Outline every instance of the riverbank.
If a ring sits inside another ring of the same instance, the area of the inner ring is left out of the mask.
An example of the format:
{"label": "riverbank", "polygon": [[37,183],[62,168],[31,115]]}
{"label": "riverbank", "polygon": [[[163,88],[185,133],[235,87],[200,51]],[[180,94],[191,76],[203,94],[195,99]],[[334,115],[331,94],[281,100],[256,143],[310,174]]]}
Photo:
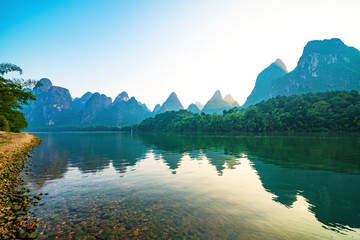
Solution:
{"label": "riverbank", "polygon": [[26,165],[26,159],[28,158],[30,151],[41,143],[41,139],[33,135],[22,133],[10,133],[0,131],[0,235],[1,239],[36,238],[36,233],[35,231],[37,219],[31,219],[27,216],[30,204],[39,197],[37,196],[30,196],[29,190],[22,186],[25,183],[22,177],[22,173]]}
{"label": "riverbank", "polygon": [[41,143],[41,139],[33,135],[32,135],[25,133],[12,133],[0,131],[0,175],[4,169],[4,166],[9,163],[9,159],[13,159],[15,157],[22,155],[29,152],[32,149]]}

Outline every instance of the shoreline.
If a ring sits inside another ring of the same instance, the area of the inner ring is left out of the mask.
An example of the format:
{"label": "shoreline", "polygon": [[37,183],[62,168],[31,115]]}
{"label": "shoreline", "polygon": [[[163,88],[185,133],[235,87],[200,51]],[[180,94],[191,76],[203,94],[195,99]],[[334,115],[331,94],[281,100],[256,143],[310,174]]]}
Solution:
{"label": "shoreline", "polygon": [[25,153],[29,153],[30,151],[41,143],[41,139],[39,137],[26,133],[16,133],[6,132],[0,131],[0,174],[2,173],[3,169],[3,164],[6,164],[6,161],[10,160],[16,157],[19,157],[19,155],[24,155]]}
{"label": "shoreline", "polygon": [[30,219],[28,213],[30,205],[33,204],[38,196],[30,196],[30,190],[24,187],[24,180],[22,174],[26,166],[26,162],[29,156],[29,153],[36,147],[41,144],[41,139],[33,135],[25,133],[12,133],[0,131],[0,237],[3,239],[20,239],[24,238],[33,239],[37,238],[36,223],[39,219]]}

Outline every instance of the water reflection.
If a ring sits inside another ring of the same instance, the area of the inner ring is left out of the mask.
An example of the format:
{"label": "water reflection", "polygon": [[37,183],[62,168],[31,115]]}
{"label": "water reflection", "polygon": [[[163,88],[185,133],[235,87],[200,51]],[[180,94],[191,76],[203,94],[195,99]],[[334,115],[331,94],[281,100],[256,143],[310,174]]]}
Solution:
{"label": "water reflection", "polygon": [[206,137],[200,135],[188,136],[162,134],[158,135],[144,134],[146,135],[134,135],[110,133],[45,133],[45,134],[37,133],[43,140],[43,144],[36,150],[36,156],[33,163],[39,167],[34,170],[39,179],[54,179],[63,177],[69,166],[76,167],[84,173],[100,171],[109,166],[110,161],[119,173],[125,173],[129,166],[133,166],[146,155],[150,149],[154,152],[156,159],[164,161],[171,171],[175,174],[177,169],[181,164],[181,160],[186,153],[193,159],[202,159],[204,155],[217,170],[220,176],[226,167],[231,168],[239,163],[237,159],[241,153],[240,149],[236,154],[229,148],[235,144],[234,139],[230,138]]}
{"label": "water reflection", "polygon": [[120,173],[125,173],[128,167],[135,165],[138,160],[144,157],[146,153],[149,149],[137,139],[127,135],[123,135],[107,133],[88,133],[84,134],[76,133],[37,133],[43,139],[43,143],[36,151],[33,162],[37,167],[33,170],[39,180],[62,178],[70,165],[72,167],[76,167],[83,173],[101,171],[108,167],[111,161],[115,169]]}
{"label": "water reflection", "polygon": [[222,171],[226,168],[233,168],[234,164],[235,166],[241,163],[237,160],[241,154],[241,150],[236,152],[230,150],[232,145],[236,144],[236,138],[219,136],[187,135],[155,134],[143,134],[137,136],[144,143],[151,148],[153,148],[158,159],[163,159],[167,164],[174,174],[176,173],[176,169],[180,166],[182,157],[187,154],[193,159],[200,160],[205,156],[209,163],[215,167],[219,175],[222,175]]}
{"label": "water reflection", "polygon": [[302,195],[308,202],[310,206],[310,211],[314,213],[317,219],[324,224],[330,227],[339,228],[345,228],[349,226],[353,228],[360,228],[360,221],[359,217],[360,209],[359,203],[360,199],[359,176],[325,171],[311,171],[299,169],[285,169],[271,164],[267,164],[255,157],[249,157],[258,173],[265,189],[276,195],[274,200],[283,204],[288,207],[291,207],[297,199],[297,195]]}
{"label": "water reflection", "polygon": [[[273,200],[291,209],[302,196],[309,203],[309,211],[327,228],[337,231],[352,228],[360,228],[360,187],[360,137],[355,134],[350,135],[330,134],[275,136],[240,136],[148,134],[136,135],[113,133],[52,133],[50,134],[37,134],[43,139],[43,143],[36,151],[33,161],[37,166],[34,170],[36,177],[32,180],[42,186],[49,180],[60,179],[71,169],[77,169],[82,173],[99,173],[112,167],[121,175],[126,174],[131,169],[136,171],[137,164],[148,160],[150,155],[158,162],[164,162],[171,173],[178,175],[178,171],[189,166],[182,166],[184,159],[189,159],[200,163],[206,160],[216,171],[217,175],[222,176],[226,170],[235,169],[241,162],[241,158],[247,158],[258,175],[264,189],[270,193],[274,194]],[[148,170],[156,173],[156,168]],[[169,205],[167,211],[171,211]]]}

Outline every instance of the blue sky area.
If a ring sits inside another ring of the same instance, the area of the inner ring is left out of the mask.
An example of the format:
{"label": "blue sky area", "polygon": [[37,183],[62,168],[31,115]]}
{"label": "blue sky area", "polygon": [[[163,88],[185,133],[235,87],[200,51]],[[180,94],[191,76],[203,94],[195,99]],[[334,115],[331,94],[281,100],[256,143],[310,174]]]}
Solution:
{"label": "blue sky area", "polygon": [[152,109],[156,103],[163,103],[172,90],[176,92],[185,107],[198,100],[205,103],[218,88],[224,94],[230,93],[242,104],[254,86],[257,74],[278,58],[282,58],[290,71],[294,68],[306,43],[311,40],[338,37],[346,44],[360,49],[360,35],[358,31],[360,23],[360,1],[355,0],[271,1],[260,0],[246,1],[185,1],[98,1],[92,0],[54,1],[2,0],[0,20],[0,62],[8,62],[16,64],[23,68],[23,77],[33,79],[48,78],[56,85],[68,88],[74,98],[79,97],[88,91],[103,93],[114,98],[122,91],[126,91]]}

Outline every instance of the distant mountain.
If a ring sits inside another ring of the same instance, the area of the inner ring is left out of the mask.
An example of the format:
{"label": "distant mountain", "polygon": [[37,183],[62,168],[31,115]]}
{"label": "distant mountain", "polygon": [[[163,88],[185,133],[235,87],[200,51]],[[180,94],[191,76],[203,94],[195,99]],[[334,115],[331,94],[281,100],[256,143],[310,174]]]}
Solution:
{"label": "distant mountain", "polygon": [[340,39],[335,39],[323,40],[321,41],[317,40],[308,42],[303,51],[303,53],[299,60],[296,68],[292,71],[286,74],[285,73],[286,68],[271,66],[263,71],[258,77],[253,91],[248,98],[243,107],[247,107],[260,101],[265,100],[280,95],[284,96],[312,92],[316,92],[336,90],[360,90],[360,52],[355,48],[346,46]]}
{"label": "distant mountain", "polygon": [[168,111],[177,111],[183,109],[185,109],[184,108],[177,96],[175,92],[172,92],[167,99],[163,104],[157,113],[162,113]]}
{"label": "distant mountain", "polygon": [[92,93],[90,92],[85,93],[81,98],[75,98],[73,102],[73,110],[77,112],[79,112],[83,110],[87,101],[92,97]]}
{"label": "distant mountain", "polygon": [[217,90],[212,97],[205,105],[201,111],[207,113],[222,113],[223,111],[239,105],[232,97],[232,96],[228,94],[226,98],[226,102],[222,97],[220,90]]}
{"label": "distant mountain", "polygon": [[199,108],[197,109],[202,110],[204,106],[201,102],[197,101],[196,100],[195,105]]}
{"label": "distant mountain", "polygon": [[120,93],[115,99],[113,103],[114,104],[118,103],[120,101],[127,101],[129,100],[129,96],[128,96],[127,92],[124,91]]}
{"label": "distant mountain", "polygon": [[189,111],[195,113],[200,113],[200,111],[196,104],[190,104],[187,109],[187,111]]}
{"label": "distant mountain", "polygon": [[97,118],[99,123],[105,123],[110,126],[122,126],[135,124],[140,122],[146,118],[150,117],[152,115],[150,111],[135,99],[135,97],[131,97],[128,101],[120,101],[111,107],[112,108],[105,109],[104,113]]}
{"label": "distant mountain", "polygon": [[141,103],[139,100],[138,103],[143,109],[144,110],[147,112],[151,112],[148,108],[145,103]]}
{"label": "distant mountain", "polygon": [[281,59],[277,59],[277,60],[259,74],[256,80],[255,86],[251,93],[248,97],[243,107],[247,107],[255,104],[262,101],[262,100],[266,100],[274,96],[270,88],[271,82],[274,78],[278,78],[282,77],[288,73],[287,69],[284,63],[283,63]]}
{"label": "distant mountain", "polygon": [[240,106],[238,102],[229,94],[228,94],[224,97],[224,101],[231,105],[231,107],[236,107]]}
{"label": "distant mountain", "polygon": [[[278,59],[258,75],[254,88],[243,107],[248,107],[261,101],[280,95],[284,96],[312,92],[320,92],[334,90],[355,90],[360,91],[360,52],[355,48],[346,46],[339,38],[320,41],[309,41],[305,47],[296,67],[293,71],[288,72],[284,63]],[[65,88],[53,86],[49,79],[44,78],[40,80],[41,86],[35,87],[32,91],[37,99],[24,107],[23,112],[29,124],[28,130],[46,130],[52,127],[73,126],[92,126],[96,125],[121,126],[135,124],[148,117],[168,111],[177,111],[184,108],[174,91],[161,106],[157,104],[152,112],[142,103],[131,97],[124,91],[117,96],[113,103],[111,98],[103,94],[87,92],[80,98],[72,99],[69,91]],[[238,102],[229,94],[223,98],[218,89],[204,107],[199,101],[189,106],[188,110],[192,112],[221,113],[225,110],[239,106]]]}
{"label": "distant mountain", "polygon": [[76,127],[101,125],[108,126],[119,126],[136,124],[140,122],[144,119],[151,116],[152,114],[145,104],[137,101],[134,97],[130,98],[126,92],[121,92],[113,103],[111,98],[103,94],[86,92],[81,98],[76,98],[73,100],[68,90],[64,88],[53,86],[49,79],[44,78],[39,81],[43,85],[32,90],[37,99],[36,101],[31,101],[29,105],[25,106],[23,110],[25,117],[29,124],[28,130],[49,130],[54,127]]}
{"label": "distant mountain", "polygon": [[161,106],[162,105],[158,104],[154,107],[153,112],[154,113],[155,113],[159,111],[161,107]]}
{"label": "distant mountain", "polygon": [[73,101],[71,96],[68,90],[64,88],[60,87],[53,86],[50,80],[45,78],[41,78],[39,82],[43,85],[32,90],[37,99],[36,101],[31,101],[29,105],[25,106],[23,110],[25,117],[29,124],[29,126],[51,126],[56,125],[60,123],[67,123],[71,120],[73,112]]}
{"label": "distant mountain", "polygon": [[108,97],[104,94],[100,94],[96,92],[96,93],[92,94],[92,95],[88,101],[86,102],[84,107],[81,113],[80,114],[81,117],[80,124],[85,125],[91,125],[95,124],[94,120],[98,117],[97,115],[101,114],[102,111],[111,105],[112,101],[111,97]]}

